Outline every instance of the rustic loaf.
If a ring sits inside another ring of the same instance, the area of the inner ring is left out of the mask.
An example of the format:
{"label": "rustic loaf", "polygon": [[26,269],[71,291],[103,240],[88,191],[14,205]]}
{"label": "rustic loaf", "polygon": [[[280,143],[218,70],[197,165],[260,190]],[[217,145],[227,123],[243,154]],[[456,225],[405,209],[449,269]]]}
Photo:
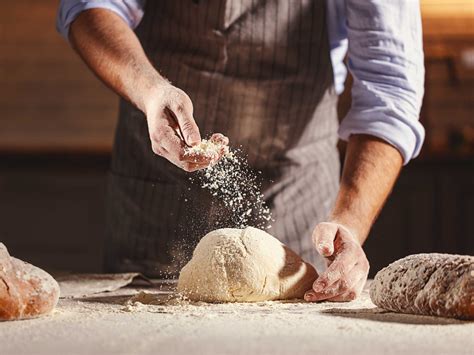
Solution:
{"label": "rustic loaf", "polygon": [[59,296],[59,285],[48,273],[30,264],[10,256],[5,246],[0,242],[0,321],[32,318],[47,314],[51,312],[57,304]]}
{"label": "rustic loaf", "polygon": [[370,287],[370,296],[374,304],[382,308],[395,312],[458,318],[463,319],[474,319],[474,256],[468,256],[431,253],[410,255],[391,264],[377,273]]}

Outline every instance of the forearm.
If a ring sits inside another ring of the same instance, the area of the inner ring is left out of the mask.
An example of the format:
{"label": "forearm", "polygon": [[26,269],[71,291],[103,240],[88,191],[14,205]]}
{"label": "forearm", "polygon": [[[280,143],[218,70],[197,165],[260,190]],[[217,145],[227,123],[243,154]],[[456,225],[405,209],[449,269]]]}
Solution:
{"label": "forearm", "polygon": [[[199,129],[194,119],[192,101],[184,91],[172,85],[158,73],[148,59],[138,39],[133,32],[120,16],[109,10],[96,8],[82,12],[70,26],[69,37],[71,44],[96,75],[107,85],[120,95],[128,100],[145,114],[152,151],[184,170],[190,172],[205,168],[217,161],[223,156],[223,152],[210,156],[185,154],[185,146],[192,146],[200,143],[201,139]],[[224,139],[223,135],[213,135],[214,139]],[[224,140],[223,145],[227,145],[228,141]]]}
{"label": "forearm", "polygon": [[330,220],[345,226],[354,234],[361,244],[365,241],[372,225],[393,187],[402,166],[402,157],[398,150],[389,144],[375,137],[366,135],[352,135],[349,139],[340,187]]}
{"label": "forearm", "polygon": [[91,9],[80,14],[70,27],[69,39],[73,47],[97,76],[108,86],[117,93],[128,100],[145,113],[147,109],[147,104],[156,87],[166,83],[165,79],[156,71],[147,58],[139,41],[134,33],[120,17],[111,11],[104,9]]}

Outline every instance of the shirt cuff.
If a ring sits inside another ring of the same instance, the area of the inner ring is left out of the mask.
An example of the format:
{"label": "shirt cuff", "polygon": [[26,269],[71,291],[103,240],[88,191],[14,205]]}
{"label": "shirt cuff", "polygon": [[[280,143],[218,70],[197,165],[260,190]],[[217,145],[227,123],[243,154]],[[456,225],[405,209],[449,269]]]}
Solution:
{"label": "shirt cuff", "polygon": [[347,141],[352,134],[365,134],[374,136],[383,140],[395,147],[401,154],[405,165],[419,154],[424,140],[425,132],[424,128],[418,120],[414,119],[401,121],[399,117],[393,117],[387,112],[382,112],[376,109],[375,110],[357,111],[352,109],[344,119],[340,125],[338,133],[340,138]]}
{"label": "shirt cuff", "polygon": [[69,29],[71,24],[82,11],[95,8],[100,8],[109,10],[120,16],[127,24],[131,28],[136,28],[142,19],[144,12],[143,7],[144,1],[117,1],[91,0],[87,1],[71,0],[61,0],[56,20],[56,27],[58,32],[68,41]]}

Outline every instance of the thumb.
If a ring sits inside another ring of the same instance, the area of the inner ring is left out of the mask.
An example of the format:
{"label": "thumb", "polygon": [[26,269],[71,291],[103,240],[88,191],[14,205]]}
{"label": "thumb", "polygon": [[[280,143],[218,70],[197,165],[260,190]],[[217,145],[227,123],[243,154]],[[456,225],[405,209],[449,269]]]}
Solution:
{"label": "thumb", "polygon": [[201,140],[201,136],[197,125],[192,115],[192,111],[183,105],[178,105],[177,107],[173,108],[173,112],[178,122],[179,127],[181,131],[186,144],[192,146],[198,144]]}
{"label": "thumb", "polygon": [[338,229],[338,225],[334,223],[322,222],[317,225],[313,232],[312,238],[316,249],[318,253],[325,257],[331,256],[334,252],[334,241],[337,234]]}

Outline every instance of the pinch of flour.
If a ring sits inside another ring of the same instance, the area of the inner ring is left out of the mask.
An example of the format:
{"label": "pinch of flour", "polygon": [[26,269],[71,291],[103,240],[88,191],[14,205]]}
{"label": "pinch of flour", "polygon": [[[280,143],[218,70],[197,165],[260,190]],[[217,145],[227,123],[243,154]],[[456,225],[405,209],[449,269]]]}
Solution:
{"label": "pinch of flour", "polygon": [[185,155],[191,156],[196,155],[203,156],[211,158],[218,157],[222,151],[225,155],[229,155],[229,150],[228,146],[221,143],[205,139],[202,139],[200,144],[190,147],[185,147]]}
{"label": "pinch of flour", "polygon": [[[201,187],[209,190],[212,196],[219,198],[225,206],[229,208],[231,212],[233,222],[235,227],[242,228],[248,225],[253,215],[256,219],[255,226],[264,229],[270,228],[268,222],[272,220],[270,210],[265,204],[264,197],[260,190],[260,185],[257,181],[257,175],[249,167],[245,158],[225,146],[227,150],[223,157],[217,164],[209,166],[199,178]],[[209,144],[209,141],[203,140],[204,144],[189,149],[195,152],[219,151],[219,144]],[[201,153],[204,154],[212,154],[210,153]]]}

